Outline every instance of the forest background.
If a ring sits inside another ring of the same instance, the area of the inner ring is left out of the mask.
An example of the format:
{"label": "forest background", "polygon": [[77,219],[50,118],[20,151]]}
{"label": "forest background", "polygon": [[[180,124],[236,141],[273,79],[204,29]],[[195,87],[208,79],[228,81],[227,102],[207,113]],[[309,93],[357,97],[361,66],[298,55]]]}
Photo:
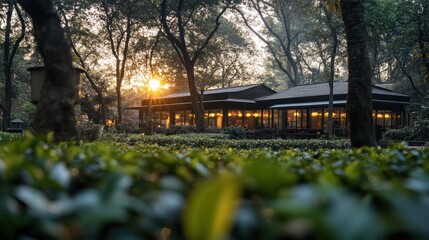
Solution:
{"label": "forest background", "polygon": [[[183,4],[181,12],[186,20],[183,24],[186,35],[186,48],[194,58],[195,84],[199,93],[210,88],[234,86],[262,82],[278,91],[296,85],[327,82],[332,78],[339,80],[347,80],[347,63],[345,35],[342,22],[337,12],[331,10],[330,1],[274,1],[247,0],[239,1],[146,1],[118,0],[63,1],[53,1],[73,51],[73,62],[87,70],[81,86],[82,97],[77,110],[80,120],[88,120],[98,124],[105,124],[110,120],[119,125],[138,120],[134,113],[123,109],[139,105],[141,99],[148,96],[148,82],[154,78],[161,79],[165,93],[188,90],[187,74],[178,47],[174,45],[165,30],[164,20],[169,24],[176,23],[177,8],[174,4]],[[365,5],[371,70],[373,84],[382,84],[403,93],[413,96],[413,101],[426,106],[429,84],[429,2],[424,0],[366,0]],[[28,67],[43,63],[34,43],[30,19],[14,0],[2,0],[0,7],[0,56],[2,60],[0,88],[1,106],[3,113],[3,127],[13,118],[21,118],[27,126],[31,126],[35,107],[30,101],[30,92]]]}

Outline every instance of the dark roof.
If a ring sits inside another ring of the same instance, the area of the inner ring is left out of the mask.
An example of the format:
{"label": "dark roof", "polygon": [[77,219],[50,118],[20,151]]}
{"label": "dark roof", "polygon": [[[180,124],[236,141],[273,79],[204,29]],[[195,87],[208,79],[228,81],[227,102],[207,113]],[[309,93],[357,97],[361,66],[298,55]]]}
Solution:
{"label": "dark roof", "polygon": [[[232,87],[215,89],[211,89],[204,91],[204,95],[218,94],[221,93],[230,93],[239,92],[250,89],[251,88],[260,86],[264,86],[264,84],[251,84],[253,85],[248,85]],[[175,93],[163,96],[161,98],[165,99],[166,98],[172,98],[185,97],[190,96],[189,90],[185,92]]]}
{"label": "dark roof", "polygon": [[[263,101],[283,99],[290,99],[307,97],[324,96],[329,95],[329,83],[319,83],[317,84],[313,84],[296,86],[275,94],[269,96],[258,98],[257,101]],[[347,95],[348,89],[348,82],[343,81],[334,82],[334,95]],[[409,96],[402,94],[397,93],[391,90],[375,86],[373,86],[372,93],[375,94],[379,94],[402,97],[409,97]]]}

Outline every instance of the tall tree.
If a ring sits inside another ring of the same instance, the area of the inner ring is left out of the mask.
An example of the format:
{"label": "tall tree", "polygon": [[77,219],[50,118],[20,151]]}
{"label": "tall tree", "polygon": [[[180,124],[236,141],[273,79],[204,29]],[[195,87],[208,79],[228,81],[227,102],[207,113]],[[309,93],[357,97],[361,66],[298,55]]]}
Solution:
{"label": "tall tree", "polygon": [[133,24],[130,12],[132,5],[132,1],[117,1],[101,0],[101,8],[103,12],[104,27],[107,33],[108,41],[110,45],[110,49],[115,59],[115,70],[116,86],[115,86],[117,98],[117,104],[118,118],[117,123],[122,123],[122,117],[122,85],[125,75],[126,66],[128,58],[131,37],[133,30]]}
{"label": "tall tree", "polygon": [[341,10],[345,28],[347,45],[349,82],[348,83],[347,111],[350,124],[350,136],[352,147],[372,146],[376,146],[375,135],[372,120],[372,95],[371,72],[368,53],[368,44],[367,35],[364,18],[364,5],[363,0],[341,0]]}
{"label": "tall tree", "polygon": [[[92,88],[96,93],[96,98],[97,102],[100,106],[100,113],[98,118],[92,118],[91,120],[100,120],[95,122],[97,123],[106,124],[107,107],[103,85],[98,82],[94,76],[89,70],[87,64],[88,66],[86,59],[82,55],[78,47],[73,38],[73,35],[82,34],[82,32],[75,33],[73,27],[73,26],[78,25],[74,21],[71,27],[70,20],[66,13],[65,6],[66,3],[63,1],[55,1],[59,13],[63,21],[64,28],[69,42],[74,55],[77,59],[78,64],[84,69],[86,70],[84,73],[89,83]],[[74,0],[71,4],[74,4],[69,8],[71,9],[77,8]],[[77,11],[82,11],[82,9],[78,7]],[[86,7],[85,5],[80,7]]]}
{"label": "tall tree", "polygon": [[328,117],[328,136],[330,140],[333,136],[334,129],[333,122],[333,114],[334,106],[333,108],[334,94],[334,84],[336,59],[339,46],[339,26],[335,20],[336,14],[334,11],[329,11],[327,5],[321,0],[321,7],[325,16],[326,20],[326,24],[328,27],[330,34],[329,34],[331,38],[329,42],[330,47],[331,51],[329,55],[329,63],[326,61],[322,61],[324,66],[325,71],[329,74],[328,80],[330,93],[329,94]]}
{"label": "tall tree", "polygon": [[[9,126],[11,118],[12,104],[12,94],[13,72],[13,62],[19,46],[25,35],[25,22],[20,9],[17,4],[16,0],[8,0],[7,2],[6,25],[4,42],[3,63],[4,68],[3,68],[5,79],[5,95],[3,105],[3,121],[2,126],[5,131]],[[14,43],[11,37],[12,29],[12,20],[14,9],[18,17],[21,26],[20,33]]]}
{"label": "tall tree", "polygon": [[50,0],[31,0],[33,1],[18,0],[19,3],[30,16],[32,19],[35,39],[39,50],[44,60],[46,75],[41,95],[42,96],[38,103],[34,127],[37,134],[45,134],[52,131],[57,142],[70,140],[77,137],[75,115],[74,111],[76,87],[73,80],[75,75],[72,63],[71,52],[59,19]]}
{"label": "tall tree", "polygon": [[[198,0],[192,1],[178,0],[177,2],[165,0],[161,0],[160,8],[161,22],[167,38],[169,40],[179,57],[181,62],[185,69],[188,82],[189,90],[191,97],[193,110],[195,114],[197,129],[202,132],[205,128],[203,98],[197,88],[195,76],[195,65],[214,36],[218,29],[221,23],[221,19],[223,15],[231,6],[231,2]],[[199,26],[198,23],[206,25],[205,32],[196,32]]]}

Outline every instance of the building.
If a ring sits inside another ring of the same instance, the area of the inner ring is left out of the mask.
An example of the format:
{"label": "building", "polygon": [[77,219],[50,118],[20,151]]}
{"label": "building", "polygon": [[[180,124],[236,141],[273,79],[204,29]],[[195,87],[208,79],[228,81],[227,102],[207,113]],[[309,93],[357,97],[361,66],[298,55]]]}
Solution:
{"label": "building", "polygon": [[[258,84],[236,87],[208,90],[204,94],[205,119],[207,127],[218,128],[237,126],[243,127],[250,131],[265,131],[281,137],[316,137],[324,133],[327,127],[329,90],[328,82],[294,87],[278,93],[263,84]],[[194,125],[194,119],[189,92],[182,92],[151,99],[143,99],[142,106],[130,108],[139,110],[139,117],[141,121],[147,117],[149,106],[156,126],[161,127],[168,127],[172,125]],[[373,86],[372,90],[373,96],[373,112],[374,126],[378,126],[383,129],[400,128],[408,124],[409,118],[405,111],[405,107],[410,101],[410,97],[381,87]],[[345,109],[347,102],[347,92],[348,86],[347,82],[340,81],[334,83],[334,110],[333,114],[334,134],[338,136],[348,136],[348,121]]]}

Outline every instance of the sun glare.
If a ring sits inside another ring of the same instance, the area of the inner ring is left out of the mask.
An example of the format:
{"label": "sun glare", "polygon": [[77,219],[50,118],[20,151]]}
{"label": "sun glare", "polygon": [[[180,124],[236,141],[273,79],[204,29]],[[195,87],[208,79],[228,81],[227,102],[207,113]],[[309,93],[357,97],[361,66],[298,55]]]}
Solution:
{"label": "sun glare", "polygon": [[160,87],[160,81],[157,79],[151,79],[149,82],[149,86],[150,90],[155,91],[157,91]]}

